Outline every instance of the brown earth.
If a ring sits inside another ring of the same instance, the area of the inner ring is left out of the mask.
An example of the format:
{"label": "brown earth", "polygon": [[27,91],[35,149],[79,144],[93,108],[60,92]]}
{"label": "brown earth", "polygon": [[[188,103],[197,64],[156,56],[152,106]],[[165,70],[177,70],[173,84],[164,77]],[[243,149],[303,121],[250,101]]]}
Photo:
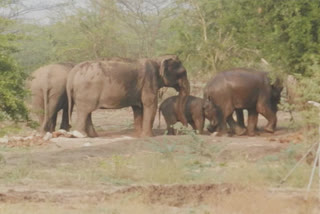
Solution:
{"label": "brown earth", "polygon": [[[99,138],[85,138],[81,139],[60,137],[45,141],[40,137],[22,141],[12,141],[6,146],[12,149],[27,148],[27,151],[6,150],[2,152],[6,165],[15,167],[20,165],[26,159],[36,166],[51,167],[66,163],[72,164],[81,161],[85,161],[89,158],[106,158],[115,155],[132,155],[143,152],[152,152],[150,146],[154,141],[165,144],[172,144],[183,145],[186,139],[182,136],[164,136],[165,126],[163,118],[159,128],[157,118],[155,124],[155,137],[142,139],[135,137],[132,124],[133,118],[131,110],[126,109],[118,110],[99,110],[93,113],[93,122],[99,134]],[[38,203],[95,203],[115,201],[131,196],[145,204],[154,204],[177,207],[206,204],[213,205],[227,199],[235,194],[241,197],[241,193],[256,194],[263,194],[262,201],[266,198],[272,198],[296,206],[304,204],[303,198],[304,194],[298,191],[293,193],[289,191],[285,194],[281,192],[262,189],[256,190],[249,189],[231,184],[202,184],[148,185],[125,186],[120,188],[108,184],[107,187],[103,186],[99,189],[88,190],[63,188],[59,189],[40,189],[36,187],[26,187],[22,185],[0,186],[0,209],[2,204],[27,202]],[[280,111],[278,130],[273,134],[260,131],[256,137],[240,136],[214,137],[206,133],[199,138],[205,143],[211,145],[225,145],[215,159],[220,160],[226,160],[234,154],[244,157],[246,161],[254,162],[268,155],[277,154],[287,148],[290,143],[299,144],[305,140],[302,132],[286,128],[290,118],[289,114]],[[259,116],[259,130],[266,124],[266,120]],[[310,203],[314,203],[315,199],[312,199]],[[174,151],[178,153],[183,151]]]}

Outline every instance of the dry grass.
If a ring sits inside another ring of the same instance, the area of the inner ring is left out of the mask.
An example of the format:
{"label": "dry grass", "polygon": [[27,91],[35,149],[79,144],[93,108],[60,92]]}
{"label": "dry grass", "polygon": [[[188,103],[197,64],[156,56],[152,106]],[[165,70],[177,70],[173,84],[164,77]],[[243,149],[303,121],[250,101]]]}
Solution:
{"label": "dry grass", "polygon": [[[48,202],[28,203],[23,202],[0,204],[0,213],[13,214],[49,214],[53,213],[66,214],[83,214],[87,213],[94,214],[107,213],[116,214],[120,213],[141,214],[147,214],[151,213],[158,214],[166,213],[181,214],[219,214],[223,213],[232,214],[268,214],[272,213],[291,214],[315,214],[319,212],[320,208],[317,200],[311,199],[305,201],[299,196],[292,196],[272,193],[262,190],[251,190],[246,189],[220,195],[214,194],[208,195],[199,202],[183,204],[178,206],[173,206],[160,201],[152,203],[142,199],[148,195],[127,194],[117,198],[100,202],[98,198],[95,203],[94,201],[79,203],[52,203]],[[166,201],[171,201],[169,196]]]}

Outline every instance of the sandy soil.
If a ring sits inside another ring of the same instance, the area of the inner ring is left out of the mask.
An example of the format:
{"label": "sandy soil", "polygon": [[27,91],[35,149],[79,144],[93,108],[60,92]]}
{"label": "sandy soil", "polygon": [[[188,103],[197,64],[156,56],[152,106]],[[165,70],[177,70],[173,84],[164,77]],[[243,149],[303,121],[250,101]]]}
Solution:
{"label": "sandy soil", "polygon": [[[228,184],[209,184],[146,185],[114,186],[110,184],[102,184],[100,188],[91,189],[71,188],[66,187],[56,189],[33,186],[17,185],[0,185],[0,207],[7,204],[28,203],[74,203],[78,204],[85,203],[101,203],[115,201],[131,196],[143,204],[154,204],[171,207],[178,207],[206,205],[210,207],[209,213],[220,213],[211,211],[221,202],[225,203],[233,198],[236,202],[245,193],[253,197],[263,195],[257,199],[263,201],[267,198],[278,201],[294,208],[306,206],[303,197],[305,193],[297,190],[289,191],[265,189],[250,189],[238,185]],[[118,110],[99,110],[93,113],[93,122],[99,134],[99,138],[54,138],[46,142],[40,137],[22,141],[13,141],[8,144],[6,149],[1,152],[5,160],[6,166],[17,167],[27,159],[34,165],[48,168],[67,163],[70,164],[85,161],[89,158],[107,158],[115,155],[132,155],[143,152],[151,152],[150,145],[154,141],[170,144],[176,142],[183,144],[182,136],[164,136],[165,124],[163,118],[159,127],[157,116],[154,127],[155,137],[144,139],[136,138],[133,129],[133,117],[131,109],[122,109]],[[261,132],[256,137],[240,136],[215,137],[207,133],[199,137],[207,144],[218,145],[228,142],[217,158],[221,160],[227,160],[234,153],[246,157],[246,161],[254,162],[268,155],[277,154],[287,148],[290,143],[299,144],[305,139],[301,132],[286,128],[290,118],[288,113],[280,112],[278,117],[279,123],[277,131],[273,134]],[[313,208],[307,213],[316,213],[320,209],[316,205],[316,198],[307,203]],[[266,120],[260,116],[258,126],[260,130],[266,124]],[[241,211],[222,209],[220,210],[231,213],[246,213]],[[294,213],[305,213],[303,212],[290,212]],[[73,121],[77,120],[74,115]]]}

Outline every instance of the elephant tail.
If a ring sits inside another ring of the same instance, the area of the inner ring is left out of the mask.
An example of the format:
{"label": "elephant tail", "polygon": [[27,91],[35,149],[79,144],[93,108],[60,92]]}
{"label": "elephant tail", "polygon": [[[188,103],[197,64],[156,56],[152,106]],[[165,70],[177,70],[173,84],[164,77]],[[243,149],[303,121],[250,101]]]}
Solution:
{"label": "elephant tail", "polygon": [[158,130],[160,128],[161,122],[161,116],[160,111],[161,113],[161,109],[159,106],[158,113]]}
{"label": "elephant tail", "polygon": [[73,70],[72,68],[71,72],[69,72],[67,80],[66,88],[68,101],[68,113],[69,123],[71,123],[71,118],[73,106],[73,99],[72,101],[73,93],[73,81],[74,73],[76,72],[72,72]]}
{"label": "elephant tail", "polygon": [[44,108],[44,118],[42,126],[43,130],[46,131],[48,122],[49,121],[48,114],[49,116],[48,101],[49,91],[48,87],[48,83],[46,83],[44,89],[43,87],[43,92]]}
{"label": "elephant tail", "polygon": [[72,91],[73,93],[71,82],[69,81],[69,77],[68,79],[66,88],[67,90],[68,106],[68,113],[69,123],[71,123],[72,105],[73,105],[72,100]]}

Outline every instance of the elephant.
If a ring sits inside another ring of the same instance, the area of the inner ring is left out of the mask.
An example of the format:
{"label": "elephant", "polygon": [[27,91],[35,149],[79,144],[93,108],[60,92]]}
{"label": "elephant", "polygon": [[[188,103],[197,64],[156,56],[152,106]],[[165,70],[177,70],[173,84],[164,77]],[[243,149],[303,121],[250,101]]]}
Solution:
{"label": "elephant", "polygon": [[31,88],[31,92],[32,106],[38,117],[40,125],[40,132],[52,132],[55,130],[57,118],[57,115],[60,110],[63,110],[62,120],[60,128],[67,130],[70,128],[68,114],[68,102],[66,90],[66,86],[68,74],[71,70],[74,64],[68,63],[63,63],[59,64],[52,64],[41,67],[32,73]]}
{"label": "elephant", "polygon": [[278,78],[272,83],[268,75],[268,73],[246,68],[236,68],[228,70],[219,73],[210,80],[209,80],[204,89],[204,98],[212,102],[216,109],[217,114],[216,117],[218,121],[211,122],[211,127],[217,128],[220,135],[224,134],[226,131],[226,125],[227,121],[232,130],[240,126],[232,119],[232,113],[236,110],[240,117],[240,122],[244,127],[243,117],[243,113],[239,112],[244,109],[248,109],[248,135],[252,136],[255,135],[255,130],[257,126],[258,113],[262,114],[268,121],[268,125],[263,129],[268,132],[273,133],[276,127],[277,119],[276,115],[277,111],[277,105],[280,101],[281,92],[283,88],[282,83]]}
{"label": "elephant", "polygon": [[92,112],[97,109],[117,109],[125,107],[131,107],[133,111],[135,132],[137,136],[144,137],[153,136],[152,128],[157,110],[158,94],[158,90],[163,87],[171,87],[180,92],[177,107],[176,105],[179,120],[185,125],[187,125],[187,121],[183,112],[187,97],[190,92],[190,85],[187,76],[187,72],[180,60],[176,55],[167,55],[162,57],[139,59],[114,58],[108,59],[82,62],[74,67],[69,74],[67,84],[67,89],[69,108],[69,115],[71,115],[71,107],[75,104],[77,111],[77,115],[76,130],[85,135],[91,137],[96,137],[97,135],[92,122]]}
{"label": "elephant", "polygon": [[[244,135],[247,131],[247,130],[244,123],[244,119],[243,110],[241,109],[235,109],[235,110],[237,121],[235,121],[231,115],[229,119],[227,122],[231,129],[230,132],[230,134],[235,134],[241,136],[239,135]],[[213,106],[212,102],[208,101],[206,102],[211,104],[211,105],[208,109],[208,111],[211,111],[211,113],[207,112],[206,114],[208,115],[212,115],[209,117],[211,118],[210,120],[208,116],[207,118],[209,119],[210,123],[207,128],[208,131],[212,133],[216,131],[218,122],[218,113],[217,108]]]}
{"label": "elephant", "polygon": [[[205,122],[205,118],[212,120],[211,115],[213,116],[212,112],[214,111],[212,104],[210,102],[206,103],[204,99],[198,97],[192,96],[188,96],[187,99],[184,110],[184,113],[188,123],[192,126],[193,129],[198,131],[199,135],[203,133],[204,124]],[[174,129],[172,125],[179,121],[175,106],[178,102],[179,96],[173,96],[168,98],[162,102],[159,108],[159,125],[160,123],[160,112],[161,112],[166,122],[168,134],[173,135],[175,134]]]}

